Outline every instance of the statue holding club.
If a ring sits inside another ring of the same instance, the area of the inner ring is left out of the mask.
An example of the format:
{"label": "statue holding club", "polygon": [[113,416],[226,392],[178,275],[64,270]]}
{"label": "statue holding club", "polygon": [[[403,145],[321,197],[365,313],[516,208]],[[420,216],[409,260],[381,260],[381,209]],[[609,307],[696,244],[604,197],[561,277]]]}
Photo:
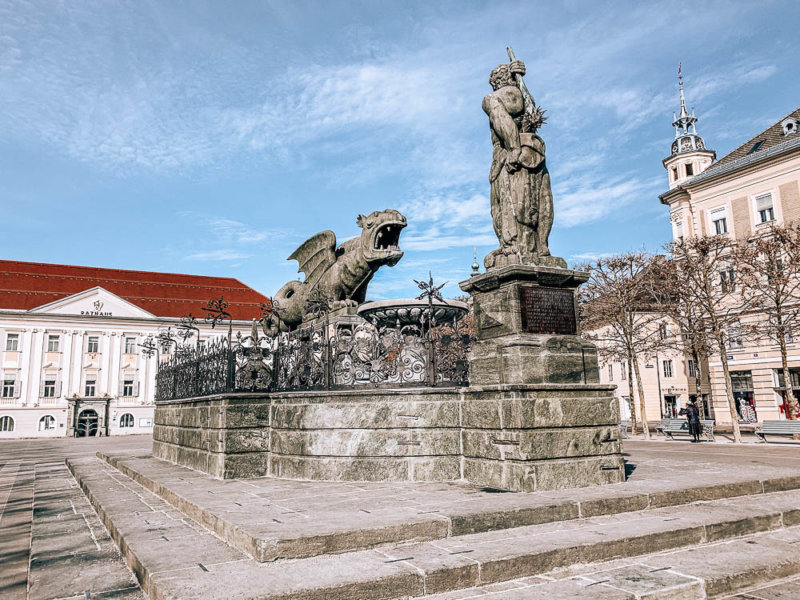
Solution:
{"label": "statue holding club", "polygon": [[515,264],[552,266],[566,268],[566,261],[550,255],[548,239],[553,222],[553,200],[549,174],[545,160],[545,144],[537,132],[546,120],[543,109],[536,105],[522,78],[526,71],[524,63],[515,59],[512,49],[508,48],[510,63],[500,65],[491,72],[489,82],[494,90],[484,97],[482,106],[489,118],[494,153],[490,173],[490,201],[493,224],[500,246],[485,257],[485,267],[489,269]]}

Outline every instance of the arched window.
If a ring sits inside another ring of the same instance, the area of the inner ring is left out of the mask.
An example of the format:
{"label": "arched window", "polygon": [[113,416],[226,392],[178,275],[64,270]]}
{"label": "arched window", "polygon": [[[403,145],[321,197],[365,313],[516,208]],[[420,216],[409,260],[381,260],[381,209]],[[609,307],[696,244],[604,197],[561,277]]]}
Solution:
{"label": "arched window", "polygon": [[14,431],[14,419],[9,416],[2,416],[0,419],[0,432],[10,432]]}
{"label": "arched window", "polygon": [[45,431],[54,430],[56,427],[56,421],[54,417],[50,415],[45,415],[40,418],[38,427],[39,431]]}
{"label": "arched window", "polygon": [[134,419],[133,415],[129,413],[126,413],[121,416],[120,421],[120,428],[133,427],[134,425]]}

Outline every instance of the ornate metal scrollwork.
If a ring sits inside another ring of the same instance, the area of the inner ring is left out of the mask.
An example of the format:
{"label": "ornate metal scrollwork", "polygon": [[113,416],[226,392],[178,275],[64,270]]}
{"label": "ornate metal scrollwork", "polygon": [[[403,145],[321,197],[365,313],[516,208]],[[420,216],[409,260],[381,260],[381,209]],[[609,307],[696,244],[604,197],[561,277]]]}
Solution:
{"label": "ornate metal scrollwork", "polygon": [[[160,357],[156,381],[156,401],[206,396],[232,392],[261,392],[358,387],[468,385],[467,355],[471,341],[470,335],[458,331],[458,323],[439,324],[430,316],[425,316],[419,325],[380,327],[370,322],[329,324],[329,305],[322,299],[309,309],[316,317],[315,326],[282,333],[268,323],[278,313],[279,307],[265,307],[263,319],[254,322],[250,334],[215,338],[202,345],[179,344],[170,331],[143,344],[143,352],[150,356],[157,351],[157,343],[175,346],[175,352]],[[420,286],[425,297],[438,296],[439,289],[430,282]],[[220,299],[214,308],[225,311],[224,300]],[[209,304],[210,319],[215,315]]]}

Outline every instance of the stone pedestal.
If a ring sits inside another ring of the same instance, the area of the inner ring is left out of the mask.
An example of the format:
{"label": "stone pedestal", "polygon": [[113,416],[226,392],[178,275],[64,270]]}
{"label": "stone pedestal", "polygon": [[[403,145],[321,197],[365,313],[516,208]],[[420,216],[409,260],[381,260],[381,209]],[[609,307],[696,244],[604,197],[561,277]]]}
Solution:
{"label": "stone pedestal", "polygon": [[596,347],[580,338],[575,289],[589,278],[584,272],[545,266],[511,265],[491,270],[461,283],[461,289],[472,294],[477,334],[470,356],[470,394],[464,398],[464,478],[474,483],[516,491],[577,487],[624,481],[625,475],[620,443],[618,407],[608,386],[600,385]]}
{"label": "stone pedestal", "polygon": [[470,361],[470,385],[552,383],[598,383],[599,377],[596,348],[579,337],[577,307],[575,289],[589,277],[586,273],[553,267],[511,265],[476,276],[460,284],[461,288],[472,295],[478,341],[473,345]]}

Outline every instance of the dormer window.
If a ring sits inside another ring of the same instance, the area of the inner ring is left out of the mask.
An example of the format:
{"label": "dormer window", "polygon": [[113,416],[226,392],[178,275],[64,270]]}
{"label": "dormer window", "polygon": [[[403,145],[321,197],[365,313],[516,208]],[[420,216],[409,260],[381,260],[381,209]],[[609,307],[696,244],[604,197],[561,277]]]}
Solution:
{"label": "dormer window", "polygon": [[748,154],[751,154],[758,151],[760,149],[764,142],[764,140],[759,140],[757,141],[756,141],[748,152]]}
{"label": "dormer window", "polygon": [[783,131],[783,136],[788,136],[797,132],[799,124],[798,120],[790,116],[781,123]]}

